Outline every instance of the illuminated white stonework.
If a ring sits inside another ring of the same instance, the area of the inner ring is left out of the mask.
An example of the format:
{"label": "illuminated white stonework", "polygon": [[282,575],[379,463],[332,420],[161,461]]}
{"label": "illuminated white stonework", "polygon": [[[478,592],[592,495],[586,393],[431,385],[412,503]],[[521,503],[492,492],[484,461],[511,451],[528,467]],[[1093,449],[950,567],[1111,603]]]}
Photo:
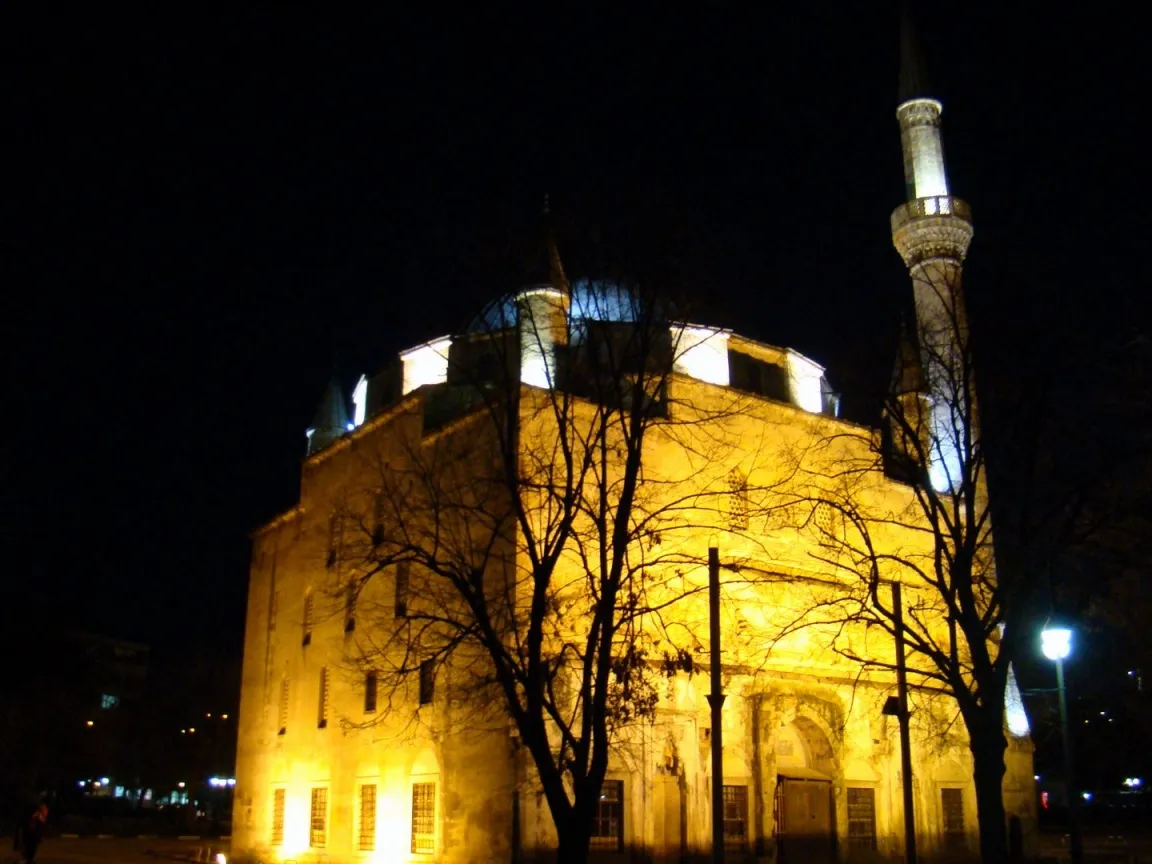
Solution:
{"label": "illuminated white stonework", "polygon": [[824,405],[823,392],[823,368],[806,357],[789,349],[786,356],[790,393],[792,402],[807,411],[814,413],[821,413]]}
{"label": "illuminated white stonework", "polygon": [[449,355],[449,351],[452,341],[451,337],[443,337],[401,352],[400,357],[403,365],[402,386],[402,393],[406,394],[424,385],[445,383],[447,379]]}
{"label": "illuminated white stonework", "polygon": [[932,99],[913,99],[897,107],[897,117],[900,123],[904,151],[906,182],[913,193],[911,197],[918,199],[949,195],[939,126],[942,104]]}
{"label": "illuminated white stonework", "polygon": [[519,310],[519,332],[521,352],[520,360],[521,368],[520,380],[524,384],[549,389],[555,382],[556,345],[564,343],[567,326],[567,302],[564,293],[551,288],[541,288],[523,292],[516,297]]}
{"label": "illuminated white stonework", "polygon": [[353,428],[358,427],[363,424],[366,415],[368,382],[366,375],[361,375],[353,391],[352,398],[354,406]]}
{"label": "illuminated white stonework", "polygon": [[730,369],[728,355],[729,331],[714,328],[685,324],[671,327],[674,355],[674,371],[709,383],[725,386],[730,385]]}
{"label": "illuminated white stonework", "polygon": [[1030,726],[1013,666],[1009,663],[1005,699],[1005,706],[1006,722],[1010,733],[1017,737],[1024,737],[1030,735]]}

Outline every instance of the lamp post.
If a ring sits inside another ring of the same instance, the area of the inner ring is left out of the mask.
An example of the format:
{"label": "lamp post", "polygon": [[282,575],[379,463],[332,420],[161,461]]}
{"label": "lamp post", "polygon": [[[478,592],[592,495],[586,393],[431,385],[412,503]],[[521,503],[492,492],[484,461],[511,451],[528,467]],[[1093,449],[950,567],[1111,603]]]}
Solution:
{"label": "lamp post", "polygon": [[1055,663],[1063,750],[1065,783],[1068,795],[1070,840],[1070,857],[1072,864],[1083,864],[1083,850],[1079,819],[1079,796],[1074,786],[1072,733],[1069,726],[1063,662],[1071,654],[1072,640],[1072,630],[1061,627],[1046,627],[1041,634],[1041,649],[1044,656]]}

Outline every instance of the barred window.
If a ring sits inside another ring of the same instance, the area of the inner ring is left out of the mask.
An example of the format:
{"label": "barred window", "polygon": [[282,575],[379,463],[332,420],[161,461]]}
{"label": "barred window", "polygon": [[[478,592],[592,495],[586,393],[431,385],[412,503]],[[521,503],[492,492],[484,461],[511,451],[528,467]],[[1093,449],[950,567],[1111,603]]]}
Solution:
{"label": "barred window", "polygon": [[330,515],[327,562],[327,567],[331,568],[337,563],[342,544],[343,536],[343,518],[341,514],[334,513]]}
{"label": "barred window", "polygon": [[602,786],[600,798],[593,821],[590,848],[596,850],[622,851],[623,847],[623,780],[605,780]]}
{"label": "barred window", "polygon": [[398,618],[407,617],[407,611],[409,591],[409,563],[401,562],[396,565],[395,572],[395,584],[394,615]]}
{"label": "barred window", "polygon": [[326,667],[322,667],[319,671],[318,704],[318,717],[317,724],[318,728],[326,728],[328,720],[329,684],[329,679]]}
{"label": "barred window", "polygon": [[289,706],[290,684],[289,680],[286,676],[282,681],[280,694],[279,715],[279,725],[278,734],[282,735],[286,734],[289,712]]}
{"label": "barred window", "polygon": [[875,800],[875,790],[871,788],[851,788],[847,788],[847,803],[849,835],[849,849],[853,851],[874,851],[876,847]]}
{"label": "barred window", "polygon": [[744,530],[748,528],[749,514],[748,486],[746,477],[739,470],[735,470],[728,476],[729,492],[729,530]]}
{"label": "barred window", "polygon": [[376,796],[377,788],[375,784],[365,784],[360,787],[358,845],[359,851],[374,851],[376,843]]}
{"label": "barred window", "polygon": [[272,846],[278,846],[282,845],[284,840],[285,789],[274,789],[273,800],[272,815],[271,836],[270,841]]}
{"label": "barred window", "polygon": [[436,786],[434,782],[413,783],[412,797],[411,852],[415,854],[433,854],[435,850],[435,808]]}
{"label": "barred window", "polygon": [[309,591],[306,595],[304,602],[304,608],[302,626],[302,643],[305,647],[311,643],[314,609],[314,595]]}
{"label": "barred window", "polygon": [[748,810],[747,785],[723,785],[723,829],[725,849],[731,851],[742,851],[746,848],[747,840],[747,818]]}
{"label": "barred window", "polygon": [[435,670],[434,665],[432,660],[426,660],[421,663],[419,670],[419,701],[420,705],[430,704],[433,700],[434,696]]}
{"label": "barred window", "polygon": [[966,835],[964,819],[962,790],[958,788],[942,788],[941,797],[943,821],[944,845],[949,848],[963,848],[966,844]]}
{"label": "barred window", "polygon": [[314,787],[311,792],[310,831],[310,846],[316,848],[322,848],[326,845],[327,811],[327,801],[328,791],[327,787]]}
{"label": "barred window", "polygon": [[365,713],[374,713],[377,709],[377,673],[371,672],[365,676],[364,705],[364,709]]}
{"label": "barred window", "polygon": [[385,509],[385,493],[381,491],[375,496],[374,517],[373,544],[378,546],[384,542],[384,527],[383,520]]}
{"label": "barred window", "polygon": [[355,609],[357,597],[357,586],[355,580],[350,580],[346,586],[345,601],[345,622],[344,629],[346,633],[354,632],[356,623],[355,616]]}

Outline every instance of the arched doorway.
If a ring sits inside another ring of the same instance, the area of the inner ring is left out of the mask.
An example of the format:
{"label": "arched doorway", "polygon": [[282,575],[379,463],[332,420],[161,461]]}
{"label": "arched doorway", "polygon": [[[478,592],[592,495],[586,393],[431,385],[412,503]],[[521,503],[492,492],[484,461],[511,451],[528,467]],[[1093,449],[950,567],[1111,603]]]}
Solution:
{"label": "arched doorway", "polygon": [[835,832],[832,784],[834,765],[833,750],[827,737],[817,724],[808,717],[798,716],[791,722],[779,728],[776,734],[777,782],[774,804],[774,820],[779,860],[784,864],[811,862],[815,864],[831,864],[834,859],[833,837]]}

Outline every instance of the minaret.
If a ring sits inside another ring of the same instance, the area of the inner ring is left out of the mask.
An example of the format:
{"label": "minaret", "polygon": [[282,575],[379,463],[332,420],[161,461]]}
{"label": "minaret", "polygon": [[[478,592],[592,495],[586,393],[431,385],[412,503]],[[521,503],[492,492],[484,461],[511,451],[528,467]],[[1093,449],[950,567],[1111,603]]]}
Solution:
{"label": "minaret", "polygon": [[942,491],[958,484],[960,468],[958,430],[970,426],[970,366],[967,355],[967,326],[961,288],[962,267],[973,233],[969,205],[949,193],[940,130],[941,102],[928,96],[918,44],[907,6],[902,23],[901,69],[897,118],[900,125],[907,199],[891,216],[893,242],[908,268],[913,283],[916,318],[913,342],[918,348],[920,371],[929,405],[932,454],[930,473],[934,488]]}

